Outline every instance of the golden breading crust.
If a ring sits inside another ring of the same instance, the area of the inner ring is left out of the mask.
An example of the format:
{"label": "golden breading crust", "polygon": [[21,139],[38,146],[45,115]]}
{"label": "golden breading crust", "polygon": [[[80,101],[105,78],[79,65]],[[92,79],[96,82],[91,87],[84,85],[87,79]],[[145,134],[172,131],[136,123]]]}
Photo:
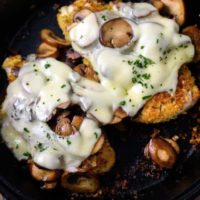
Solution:
{"label": "golden breading crust", "polygon": [[171,96],[170,94],[166,92],[160,93],[152,97],[145,105],[138,115],[135,120],[138,122],[150,124],[151,123],[157,123],[164,122],[176,117],[178,114],[182,113],[188,109],[193,105],[194,105],[199,98],[200,96],[200,92],[198,88],[195,84],[194,76],[193,78],[190,71],[186,66],[184,66],[180,69],[179,74],[177,89],[175,95],[176,96]]}
{"label": "golden breading crust", "polygon": [[22,67],[25,62],[22,58],[21,55],[17,55],[13,56],[10,56],[5,59],[2,66],[5,71],[6,71],[8,78],[9,82],[10,82],[14,81],[17,77],[19,69]]}
{"label": "golden breading crust", "polygon": [[69,36],[69,27],[72,25],[73,21],[74,14],[83,9],[88,9],[94,12],[101,11],[107,9],[111,9],[111,6],[108,4],[104,4],[103,1],[99,0],[76,0],[72,5],[68,6],[63,6],[57,16],[57,19],[59,26],[61,29],[68,43],[70,41]]}

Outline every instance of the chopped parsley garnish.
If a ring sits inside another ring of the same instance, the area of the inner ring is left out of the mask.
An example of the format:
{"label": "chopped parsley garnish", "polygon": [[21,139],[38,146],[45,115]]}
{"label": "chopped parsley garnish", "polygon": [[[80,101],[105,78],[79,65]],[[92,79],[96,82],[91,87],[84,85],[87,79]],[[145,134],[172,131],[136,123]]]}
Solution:
{"label": "chopped parsley garnish", "polygon": [[158,38],[156,41],[157,45],[158,44],[160,40]]}
{"label": "chopped parsley garnish", "polygon": [[57,103],[58,102],[62,99],[59,99],[61,98],[57,99]]}
{"label": "chopped parsley garnish", "polygon": [[62,89],[66,87],[66,84],[63,84],[61,87]]}
{"label": "chopped parsley garnish", "polygon": [[47,69],[52,66],[48,63],[45,64],[45,69]]}
{"label": "chopped parsley garnish", "polygon": [[142,97],[143,100],[146,100],[151,98],[152,96],[153,95],[150,95]]}
{"label": "chopped parsley garnish", "polygon": [[33,70],[36,72],[38,72],[38,70],[36,69]]}
{"label": "chopped parsley garnish", "polygon": [[151,74],[148,74],[146,73],[141,76],[146,80],[150,79],[151,78]]}
{"label": "chopped parsley garnish", "polygon": [[30,133],[30,132],[25,126],[24,130],[26,133]]}
{"label": "chopped parsley garnish", "polygon": [[154,86],[152,85],[150,85],[153,90],[154,88]]}
{"label": "chopped parsley garnish", "polygon": [[126,101],[121,101],[120,104],[120,106],[122,106],[126,105]]}
{"label": "chopped parsley garnish", "polygon": [[45,80],[48,82],[51,80],[48,78]]}
{"label": "chopped parsley garnish", "polygon": [[144,49],[144,46],[139,47],[142,49]]}
{"label": "chopped parsley garnish", "polygon": [[29,152],[25,152],[24,151],[23,156],[27,157],[27,159],[28,159],[32,158],[31,154]]}
{"label": "chopped parsley garnish", "polygon": [[70,145],[73,143],[68,139],[67,140],[67,144]]}
{"label": "chopped parsley garnish", "polygon": [[42,143],[39,143],[34,147],[41,152],[45,151],[47,148],[44,147]]}
{"label": "chopped parsley garnish", "polygon": [[98,136],[98,133],[94,132],[94,134],[97,140]]}
{"label": "chopped parsley garnish", "polygon": [[14,148],[18,149],[19,148],[19,144],[16,144],[16,147]]}
{"label": "chopped parsley garnish", "polygon": [[51,137],[49,133],[47,133],[46,136],[49,141],[51,138]]}
{"label": "chopped parsley garnish", "polygon": [[104,15],[102,15],[101,17],[105,22],[107,19],[108,18]]}
{"label": "chopped parsley garnish", "polygon": [[188,44],[182,44],[178,47],[181,48],[187,48],[188,46]]}

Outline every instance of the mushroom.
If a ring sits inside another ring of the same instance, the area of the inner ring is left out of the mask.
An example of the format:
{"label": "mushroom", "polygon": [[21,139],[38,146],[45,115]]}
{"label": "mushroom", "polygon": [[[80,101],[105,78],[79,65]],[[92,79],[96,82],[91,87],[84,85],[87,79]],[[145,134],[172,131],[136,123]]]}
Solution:
{"label": "mushroom", "polygon": [[200,28],[199,30],[198,26],[194,25],[192,26],[187,27],[183,30],[183,34],[184,34],[188,35],[191,39],[195,47],[195,56],[193,60],[194,63],[196,63],[200,61]]}
{"label": "mushroom", "polygon": [[40,58],[45,58],[50,57],[57,58],[57,57],[59,53],[57,48],[48,44],[44,42],[40,44],[36,52],[37,57]]}
{"label": "mushroom", "polygon": [[120,123],[123,119],[127,117],[127,113],[124,112],[126,111],[124,111],[120,108],[118,108],[114,113],[114,117],[111,123],[111,124],[115,124]]}
{"label": "mushroom", "polygon": [[48,182],[53,182],[57,180],[60,176],[60,172],[56,170],[50,170],[42,168],[38,166],[33,162],[30,162],[29,165],[30,172],[33,178],[37,180],[37,181]]}
{"label": "mushroom", "polygon": [[67,50],[66,55],[66,60],[71,63],[74,64],[75,64],[81,61],[81,55],[77,52],[75,51],[71,48]]}
{"label": "mushroom", "polygon": [[163,11],[168,12],[166,13],[175,17],[175,19],[179,25],[183,25],[185,21],[185,5],[183,0],[152,0],[153,5],[160,11]]}
{"label": "mushroom", "polygon": [[40,34],[41,40],[46,43],[52,46],[57,47],[65,47],[71,45],[67,42],[65,42],[67,41],[63,39],[57,36],[56,36],[54,32],[48,29],[42,29],[41,33]]}
{"label": "mushroom", "polygon": [[128,44],[130,44],[129,43],[133,37],[133,30],[130,24],[123,18],[115,18],[117,19],[113,19],[103,24],[103,25],[100,30],[100,40],[101,44],[107,47],[114,48],[120,48]]}
{"label": "mushroom", "polygon": [[90,14],[93,12],[88,9],[83,9],[81,10],[74,15],[73,20],[75,22],[80,22],[81,21]]}
{"label": "mushroom", "polygon": [[83,162],[79,170],[81,172],[89,172],[92,174],[101,174],[110,171],[110,170],[113,166],[115,164],[116,158],[115,152],[111,146],[110,145],[106,137],[102,147],[96,154],[92,155],[87,159]]}
{"label": "mushroom", "polygon": [[102,135],[101,136],[98,140],[93,149],[91,155],[93,155],[99,152],[101,148],[102,148],[105,141],[105,137],[106,136]]}
{"label": "mushroom", "polygon": [[48,190],[52,190],[52,189],[56,188],[56,187],[58,183],[56,182],[45,182],[42,187],[42,189]]}
{"label": "mushroom", "polygon": [[174,141],[168,139],[164,139],[159,137],[160,138],[152,138],[148,144],[146,146],[144,150],[144,154],[148,159],[151,158],[155,163],[161,167],[169,169],[173,167],[177,159],[177,155],[180,151],[180,150],[177,143]]}
{"label": "mushroom", "polygon": [[71,124],[71,125],[77,129],[78,130],[79,130],[82,123],[84,119],[84,117],[80,116],[74,116],[72,121]]}
{"label": "mushroom", "polygon": [[61,178],[61,183],[62,187],[69,190],[73,192],[84,193],[92,193],[96,192],[99,188],[99,181],[97,177],[93,175],[91,175],[87,173],[79,173],[69,174],[68,172],[64,172]]}
{"label": "mushroom", "polygon": [[81,64],[77,65],[74,69],[74,71],[81,75],[82,76],[86,77],[86,78],[94,81],[99,82],[99,80],[98,76],[91,67],[89,67],[83,64]]}
{"label": "mushroom", "polygon": [[70,119],[68,117],[68,113],[64,113],[62,114],[57,118],[57,122],[55,127],[55,131],[57,134],[66,137],[64,136],[69,136],[73,134],[74,131],[72,126],[71,123]]}

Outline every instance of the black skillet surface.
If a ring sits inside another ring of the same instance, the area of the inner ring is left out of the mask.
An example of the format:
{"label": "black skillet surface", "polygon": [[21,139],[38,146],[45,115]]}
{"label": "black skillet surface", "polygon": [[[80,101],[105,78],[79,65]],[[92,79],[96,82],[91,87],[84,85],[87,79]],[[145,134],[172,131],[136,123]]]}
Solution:
{"label": "black skillet surface", "polygon": [[[192,128],[197,125],[197,118],[199,105],[197,105],[186,114],[182,115],[177,119],[164,124],[154,125],[149,126],[133,123],[128,120],[124,121],[125,127],[121,126],[120,128],[109,126],[104,128],[108,135],[109,139],[116,152],[117,158],[116,164],[112,171],[101,177],[102,195],[99,199],[158,199],[166,200],[171,199],[190,199],[195,196],[200,190],[200,152],[196,151],[188,142],[191,136]],[[1,49],[1,61],[5,55],[16,51],[25,56],[31,53],[34,53],[36,48],[39,43],[39,31],[43,28],[50,28],[57,33],[61,34],[56,22],[56,16],[57,8],[66,1],[43,1],[39,5],[37,1],[24,1],[20,0],[22,6],[18,9],[14,9],[15,12],[7,12],[3,13],[3,19],[1,16],[1,21],[7,21],[7,25],[1,26],[5,28],[1,32],[2,45],[10,46],[5,51],[5,47]],[[72,194],[60,189],[47,192],[40,189],[40,185],[31,178],[27,170],[23,165],[16,161],[13,156],[3,143],[0,143],[0,150],[1,154],[0,159],[0,189],[9,200],[21,199],[24,200],[36,200],[45,199],[50,200],[79,199],[94,198],[93,196]],[[167,137],[175,135],[187,136],[183,139],[180,139],[181,153],[180,157],[176,166],[172,171],[162,171],[156,168],[149,162],[144,159],[143,154],[143,149],[154,129],[160,130],[160,134]],[[187,24],[194,24],[199,22],[198,9],[198,4],[197,0],[187,5],[188,15]],[[1,92],[6,85],[5,74],[1,70],[0,77],[0,82]],[[197,79],[200,72],[198,66],[194,66],[193,72]],[[33,2],[37,3],[28,10],[27,5]],[[13,37],[13,31],[20,27],[22,25],[17,34]],[[10,11],[9,7],[5,6],[4,11],[6,9]],[[10,3],[12,9],[16,6]],[[0,9],[3,4],[0,0]],[[11,17],[5,17],[6,13]],[[10,42],[10,38],[14,39]],[[27,13],[30,11],[31,15]]]}

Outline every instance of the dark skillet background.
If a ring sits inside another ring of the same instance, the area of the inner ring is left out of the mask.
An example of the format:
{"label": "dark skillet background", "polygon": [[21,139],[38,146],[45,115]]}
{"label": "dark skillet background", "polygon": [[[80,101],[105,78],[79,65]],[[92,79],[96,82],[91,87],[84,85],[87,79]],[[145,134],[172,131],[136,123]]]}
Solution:
{"label": "dark skillet background", "polygon": [[[29,200],[38,200],[42,199],[51,200],[62,200],[66,199],[65,192],[61,191],[47,192],[39,190],[39,185],[31,178],[26,169],[14,159],[12,155],[2,142],[0,145],[0,192],[2,192],[8,200],[22,200],[20,199]],[[176,171],[165,181],[143,192],[139,197],[142,199],[160,199],[164,200],[171,199],[193,199],[200,191],[200,152],[192,155],[189,160],[185,163],[181,173]],[[0,0],[0,63],[2,63],[3,59],[7,53],[15,51],[15,50],[8,47],[13,37],[22,26],[40,6],[45,6],[45,4],[54,3],[54,1],[36,0]],[[200,8],[198,0],[187,0],[188,19],[187,24],[200,24]],[[3,91],[6,85],[5,76],[4,72],[0,70],[0,89]],[[35,47],[31,44],[23,43],[23,49],[26,44],[27,54],[33,52]],[[48,18],[49,27],[55,27],[55,30],[59,33],[56,27],[55,15],[54,18]],[[39,28],[38,30],[38,34],[30,36],[34,45],[39,43]],[[42,20],[44,13],[40,12],[38,18]],[[18,37],[29,37],[29,32],[27,31],[24,35]],[[19,45],[15,38],[15,46]],[[52,9],[46,12],[56,12]],[[0,93],[1,97],[3,96],[3,92]],[[133,194],[132,199],[136,197]],[[21,42],[20,38],[19,42]]]}

